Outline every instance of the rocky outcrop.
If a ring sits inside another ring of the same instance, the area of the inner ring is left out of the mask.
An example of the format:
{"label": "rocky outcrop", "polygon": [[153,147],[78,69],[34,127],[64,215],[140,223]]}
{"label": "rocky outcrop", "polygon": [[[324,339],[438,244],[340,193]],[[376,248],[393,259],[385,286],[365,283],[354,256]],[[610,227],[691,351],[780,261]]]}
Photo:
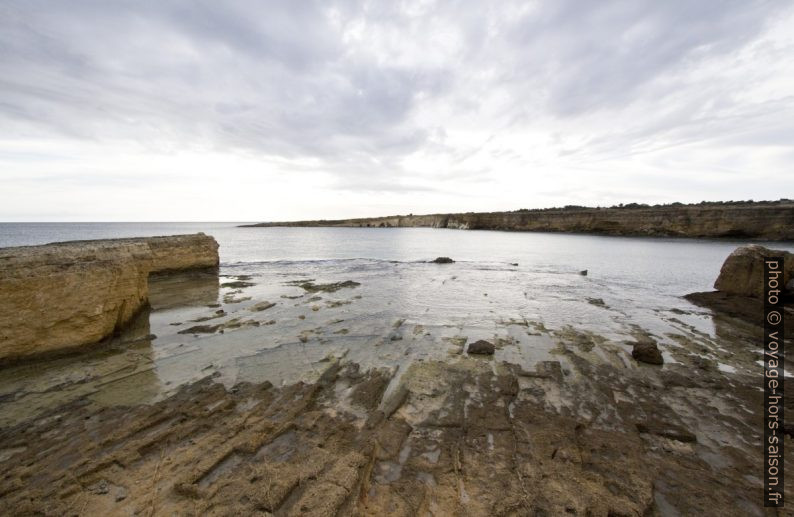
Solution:
{"label": "rocky outcrop", "polygon": [[759,245],[750,245],[737,248],[725,261],[714,285],[715,289],[728,294],[757,297],[763,297],[764,257],[784,256],[783,282],[780,284],[786,286],[794,277],[794,254],[785,251],[769,249]]}
{"label": "rocky outcrop", "polygon": [[469,213],[395,216],[358,219],[260,223],[246,226],[324,226],[389,228],[394,227],[419,227],[521,231],[589,233],[615,235],[698,237],[716,238],[720,237],[774,240],[794,240],[794,203],[786,201],[732,204],[665,205],[652,207],[592,208],[579,207],[539,210],[522,210],[511,212]]}
{"label": "rocky outcrop", "polygon": [[[737,248],[727,258],[714,285],[716,291],[686,294],[685,298],[696,305],[708,308],[719,314],[743,320],[754,325],[763,325],[763,289],[764,257],[777,256],[784,256],[783,279],[781,285],[785,286],[782,299],[790,301],[794,294],[792,287],[794,280],[794,254],[785,251],[769,249],[758,245],[750,245]],[[794,314],[790,314],[785,320],[785,333],[794,332]],[[790,308],[785,308],[786,312],[790,312]]]}
{"label": "rocky outcrop", "polygon": [[218,245],[212,237],[202,234],[165,237],[67,242],[37,246],[0,248],[0,362],[66,350],[98,342],[126,324],[148,303],[148,280],[149,274],[219,266]]}

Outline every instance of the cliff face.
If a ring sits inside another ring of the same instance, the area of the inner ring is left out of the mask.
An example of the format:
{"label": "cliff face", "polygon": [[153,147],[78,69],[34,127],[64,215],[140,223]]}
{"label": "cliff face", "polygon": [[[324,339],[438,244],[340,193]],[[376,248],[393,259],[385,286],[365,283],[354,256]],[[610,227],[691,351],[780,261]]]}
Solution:
{"label": "cliff face", "polygon": [[15,359],[82,346],[100,341],[127,323],[148,302],[148,278],[150,273],[218,266],[218,244],[213,238],[202,234],[167,237],[69,242],[27,247],[0,248],[0,361]]}
{"label": "cliff face", "polygon": [[534,211],[447,214],[397,216],[333,221],[308,221],[285,223],[263,223],[250,226],[334,226],[357,227],[422,227],[522,231],[567,232],[620,235],[698,237],[731,237],[770,240],[794,240],[794,204],[760,204],[737,206],[688,205],[639,208],[612,208],[568,209]]}

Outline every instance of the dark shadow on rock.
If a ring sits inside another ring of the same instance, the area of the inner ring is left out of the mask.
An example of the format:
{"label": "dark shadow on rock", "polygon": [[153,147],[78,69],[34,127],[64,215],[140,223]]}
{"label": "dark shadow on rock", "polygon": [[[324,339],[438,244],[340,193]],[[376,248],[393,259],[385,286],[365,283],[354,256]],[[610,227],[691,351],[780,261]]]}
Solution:
{"label": "dark shadow on rock", "polygon": [[[764,308],[763,299],[730,294],[718,291],[687,294],[684,298],[696,305],[710,309],[717,314],[739,319],[762,329],[764,325]],[[785,330],[786,336],[792,336],[794,331],[794,314],[789,310],[791,303],[784,298],[785,324]]]}
{"label": "dark shadow on rock", "polygon": [[149,303],[153,310],[160,310],[181,307],[204,306],[216,303],[219,295],[219,278],[217,269],[205,269],[180,272],[152,274],[149,278]]}

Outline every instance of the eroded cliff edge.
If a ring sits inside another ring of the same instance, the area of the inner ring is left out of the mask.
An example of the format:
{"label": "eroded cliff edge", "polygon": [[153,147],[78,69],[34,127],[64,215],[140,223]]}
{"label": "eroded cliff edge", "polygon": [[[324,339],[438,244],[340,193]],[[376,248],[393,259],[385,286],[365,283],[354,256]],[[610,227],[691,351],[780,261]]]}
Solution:
{"label": "eroded cliff edge", "polygon": [[24,247],[0,248],[0,363],[74,348],[98,342],[129,322],[148,302],[148,279],[150,274],[201,268],[213,268],[219,265],[218,245],[214,238],[200,233],[194,235],[68,242]]}
{"label": "eroded cliff edge", "polygon": [[515,231],[567,232],[615,235],[660,236],[715,238],[727,237],[766,240],[794,240],[794,203],[786,201],[730,204],[669,205],[649,207],[595,208],[577,207],[541,210],[523,210],[511,212],[469,213],[396,216],[356,219],[261,223],[247,226],[257,227],[280,226],[392,227],[424,227]]}

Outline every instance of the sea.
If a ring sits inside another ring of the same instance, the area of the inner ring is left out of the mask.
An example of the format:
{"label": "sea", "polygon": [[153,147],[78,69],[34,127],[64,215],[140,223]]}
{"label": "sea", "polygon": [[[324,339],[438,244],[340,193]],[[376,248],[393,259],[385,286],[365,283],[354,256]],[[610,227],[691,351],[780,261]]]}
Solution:
{"label": "sea", "polygon": [[[107,346],[73,357],[3,369],[0,376],[0,424],[9,424],[76,399],[111,405],[149,403],[171,394],[182,385],[209,377],[230,387],[240,382],[288,383],[315,378],[328,361],[354,361],[364,368],[404,370],[412,361],[457,360],[465,356],[465,344],[482,338],[498,344],[493,361],[505,361],[531,371],[540,361],[561,360],[561,348],[573,343],[592,348],[595,355],[610,347],[591,345],[608,342],[630,360],[630,343],[641,332],[654,337],[668,363],[676,361],[676,349],[697,340],[726,373],[748,368],[747,362],[733,364],[720,343],[727,339],[749,340],[745,332],[682,298],[688,293],[711,290],[724,259],[736,248],[747,241],[603,236],[576,234],[413,228],[351,228],[239,227],[245,223],[192,222],[188,223],[0,223],[0,248],[76,240],[205,233],[218,240],[221,263],[218,276],[192,276],[150,283],[151,310]],[[794,243],[759,243],[793,252]],[[431,261],[442,255],[456,262],[438,265]]]}

